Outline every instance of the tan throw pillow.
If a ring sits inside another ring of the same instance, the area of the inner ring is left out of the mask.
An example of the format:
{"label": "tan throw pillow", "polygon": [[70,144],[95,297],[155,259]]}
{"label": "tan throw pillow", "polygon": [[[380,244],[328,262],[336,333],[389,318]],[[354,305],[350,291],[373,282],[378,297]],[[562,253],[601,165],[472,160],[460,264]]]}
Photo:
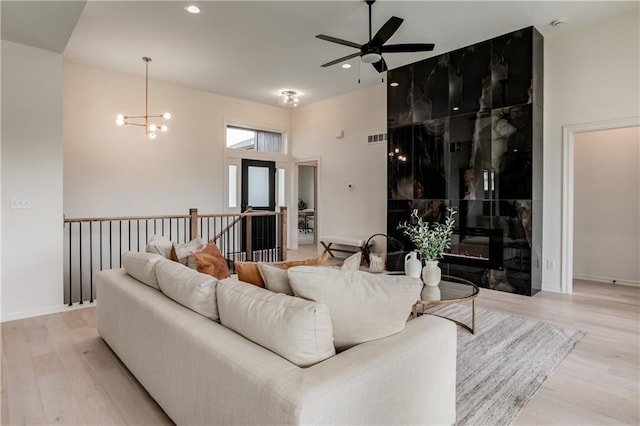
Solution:
{"label": "tan throw pillow", "polygon": [[345,259],[341,267],[342,270],[359,270],[360,266],[362,262],[362,252],[358,252],[354,254]]}
{"label": "tan throw pillow", "polygon": [[357,344],[391,335],[402,331],[414,305],[419,299],[423,285],[420,279],[404,276],[373,274],[362,271],[345,271],[331,268],[305,267],[307,266],[290,268],[288,274],[290,284],[296,296],[326,304],[329,309],[333,326],[335,347],[339,351],[347,349]]}
{"label": "tan throw pillow", "polygon": [[153,235],[150,240],[145,249],[146,253],[151,253],[158,254],[162,256],[167,259],[171,259],[171,252],[173,247],[173,243],[168,239],[161,235]]}
{"label": "tan throw pillow", "polygon": [[228,278],[230,276],[230,272],[227,263],[217,245],[211,240],[201,252],[194,252],[192,255],[196,264],[198,272],[208,274],[218,279]]}
{"label": "tan throw pillow", "polygon": [[[235,261],[234,264],[239,280],[245,282],[261,287],[265,287],[265,284],[260,273],[257,262],[247,262]],[[323,265],[327,263],[329,253],[325,253],[320,256],[313,258],[301,260],[288,261],[282,262],[270,263],[270,265],[286,269],[290,267],[306,265],[312,266],[317,265]]]}
{"label": "tan throw pillow", "polygon": [[218,282],[217,297],[221,324],[259,345],[275,353],[300,367],[307,367],[331,357],[335,354],[331,320],[327,306],[320,303],[309,301],[247,285],[232,278]]}
{"label": "tan throw pillow", "polygon": [[215,321],[219,321],[217,301],[216,298],[216,288],[218,280],[212,276],[200,273],[181,264],[166,260],[161,260],[156,267],[156,272],[159,286],[161,291],[168,297],[180,304],[206,317]]}
{"label": "tan throw pillow", "polygon": [[286,269],[265,263],[258,263],[258,267],[266,288],[269,290],[277,293],[281,293],[289,295],[293,295],[293,291],[289,283],[288,274],[288,269]]}
{"label": "tan throw pillow", "polygon": [[152,253],[146,253],[129,251],[124,253],[122,256],[122,265],[126,272],[131,276],[149,286],[159,290],[160,290],[156,276],[156,266],[158,262],[165,259],[160,255]]}
{"label": "tan throw pillow", "polygon": [[186,243],[180,244],[174,244],[171,251],[171,259],[175,261],[183,264],[193,269],[197,269],[195,261],[191,255],[194,252],[199,252],[203,250],[206,246],[206,242],[199,238],[196,238]]}

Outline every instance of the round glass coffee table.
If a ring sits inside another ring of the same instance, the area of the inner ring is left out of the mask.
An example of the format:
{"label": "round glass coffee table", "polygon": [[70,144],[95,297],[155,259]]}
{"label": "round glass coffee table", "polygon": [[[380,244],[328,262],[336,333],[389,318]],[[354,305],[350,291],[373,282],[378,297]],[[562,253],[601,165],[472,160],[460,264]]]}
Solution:
{"label": "round glass coffee table", "polygon": [[[442,275],[442,278],[438,286],[424,286],[421,295],[421,299],[413,307],[413,319],[419,315],[426,314],[442,317],[456,323],[473,334],[475,327],[475,299],[479,292],[479,287],[475,284],[469,281],[457,277]],[[424,312],[426,307],[444,304],[457,303],[463,302],[471,300],[471,326],[454,319],[443,316],[436,313]]]}

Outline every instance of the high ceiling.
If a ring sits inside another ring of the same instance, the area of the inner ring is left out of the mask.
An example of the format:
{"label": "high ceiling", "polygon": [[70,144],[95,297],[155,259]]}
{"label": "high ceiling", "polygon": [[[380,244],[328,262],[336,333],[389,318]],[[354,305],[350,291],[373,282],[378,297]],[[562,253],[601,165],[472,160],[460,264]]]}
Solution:
{"label": "high ceiling", "polygon": [[[384,76],[357,58],[350,61],[353,66],[348,70],[337,66],[321,68],[322,63],[353,53],[354,49],[316,39],[314,35],[322,33],[360,43],[368,41],[367,6],[362,1],[197,1],[202,13],[193,16],[184,10],[188,1],[87,1],[64,51],[65,60],[134,75],[144,75],[143,55],[153,57],[149,78],[268,104],[278,104],[278,94],[285,89],[301,92],[300,102],[305,104],[379,83]],[[403,18],[404,22],[388,43],[433,42],[436,46],[432,53],[412,54],[401,53],[384,55],[390,69],[532,25],[547,37],[612,16],[638,12],[638,2],[584,1],[557,2],[523,1],[380,1],[373,5],[373,33],[392,15]],[[558,18],[567,18],[567,23],[560,27],[552,27],[549,22]],[[3,26],[6,13],[3,5]]]}

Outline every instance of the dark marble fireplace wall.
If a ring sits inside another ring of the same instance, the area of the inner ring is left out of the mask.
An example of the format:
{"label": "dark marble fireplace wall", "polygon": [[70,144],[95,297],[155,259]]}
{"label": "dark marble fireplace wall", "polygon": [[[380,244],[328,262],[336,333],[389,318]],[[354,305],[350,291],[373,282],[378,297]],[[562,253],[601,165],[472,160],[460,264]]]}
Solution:
{"label": "dark marble fireplace wall", "polygon": [[463,277],[490,288],[522,294],[532,295],[541,289],[542,183],[542,100],[543,38],[534,27],[518,31],[389,71],[388,76],[388,234],[398,238],[410,249],[411,244],[397,229],[398,222],[408,220],[412,210],[417,208],[425,220],[442,220],[449,205],[458,211],[452,250],[457,255],[446,257],[441,263],[444,273]]}

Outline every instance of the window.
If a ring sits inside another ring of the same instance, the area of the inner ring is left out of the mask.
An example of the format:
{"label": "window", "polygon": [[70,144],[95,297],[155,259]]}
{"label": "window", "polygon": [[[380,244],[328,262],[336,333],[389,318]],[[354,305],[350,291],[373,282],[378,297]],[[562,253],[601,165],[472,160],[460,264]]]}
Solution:
{"label": "window", "polygon": [[277,206],[286,206],[285,193],[285,169],[281,168],[277,168]]}
{"label": "window", "polygon": [[228,176],[228,182],[229,186],[228,191],[228,208],[237,208],[237,165],[229,165]]}
{"label": "window", "polygon": [[283,153],[283,133],[244,128],[232,126],[227,126],[226,137],[226,144],[227,148],[235,149],[250,150],[261,152],[270,152]]}

